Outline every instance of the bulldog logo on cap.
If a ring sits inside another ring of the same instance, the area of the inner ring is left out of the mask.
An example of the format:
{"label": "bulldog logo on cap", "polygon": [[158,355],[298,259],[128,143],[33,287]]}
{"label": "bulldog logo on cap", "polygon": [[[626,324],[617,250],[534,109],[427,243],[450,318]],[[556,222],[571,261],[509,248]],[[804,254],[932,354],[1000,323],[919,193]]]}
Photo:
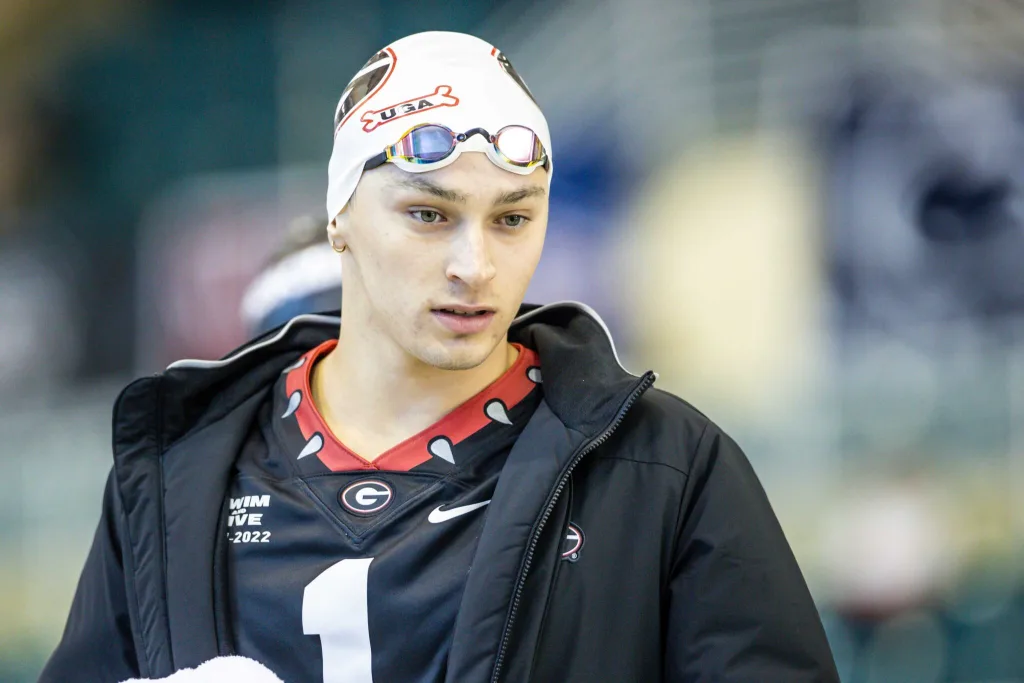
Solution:
{"label": "bulldog logo on cap", "polygon": [[374,55],[351,80],[340,99],[335,115],[335,136],[341,127],[356,110],[360,106],[381,89],[390,77],[397,62],[397,58],[392,48],[385,48]]}
{"label": "bulldog logo on cap", "polygon": [[512,78],[532,100],[536,105],[536,100],[524,81],[512,65],[508,58],[501,51],[496,48],[492,48],[491,56],[495,56],[499,64],[506,74]]}

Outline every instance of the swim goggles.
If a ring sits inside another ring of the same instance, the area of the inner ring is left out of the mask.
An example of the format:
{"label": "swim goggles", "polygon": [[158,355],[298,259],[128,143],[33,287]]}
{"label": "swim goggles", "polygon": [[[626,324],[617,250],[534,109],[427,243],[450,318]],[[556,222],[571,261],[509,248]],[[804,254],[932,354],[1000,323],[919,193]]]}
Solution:
{"label": "swim goggles", "polygon": [[529,128],[518,125],[505,126],[493,135],[482,128],[474,128],[463,133],[456,133],[444,125],[427,123],[415,126],[407,131],[394,145],[389,146],[380,154],[368,160],[364,165],[364,172],[389,162],[409,172],[425,172],[438,169],[453,163],[460,156],[461,144],[478,134],[488,142],[483,145],[483,150],[491,161],[502,169],[521,175],[527,175],[540,166],[548,166],[548,157],[539,137]]}

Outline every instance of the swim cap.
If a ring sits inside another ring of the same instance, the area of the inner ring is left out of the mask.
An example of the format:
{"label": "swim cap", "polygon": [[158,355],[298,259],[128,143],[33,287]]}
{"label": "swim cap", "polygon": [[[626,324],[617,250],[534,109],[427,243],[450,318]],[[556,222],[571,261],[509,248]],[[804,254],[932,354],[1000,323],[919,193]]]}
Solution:
{"label": "swim cap", "polygon": [[[411,128],[422,123],[437,123],[459,132],[480,127],[493,134],[510,125],[526,126],[536,134],[548,155],[549,183],[551,150],[550,135],[545,117],[525,84],[502,53],[495,47],[476,37],[455,32],[423,32],[400,39],[375,54],[353,78],[341,96],[335,115],[334,143],[328,171],[327,215],[330,222],[344,209],[355,190],[367,161],[398,141]],[[465,144],[484,144],[479,135]]]}

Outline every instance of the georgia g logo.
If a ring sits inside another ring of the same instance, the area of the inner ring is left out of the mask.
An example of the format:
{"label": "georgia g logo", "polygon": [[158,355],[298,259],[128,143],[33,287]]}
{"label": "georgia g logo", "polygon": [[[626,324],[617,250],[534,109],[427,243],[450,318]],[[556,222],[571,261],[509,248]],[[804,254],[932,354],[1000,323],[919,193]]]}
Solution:
{"label": "georgia g logo", "polygon": [[582,549],[585,543],[585,535],[580,527],[570,522],[567,527],[566,534],[563,540],[561,555],[561,559],[575,563],[579,560]]}
{"label": "georgia g logo", "polygon": [[385,482],[373,479],[356,481],[343,489],[339,494],[339,501],[344,508],[356,515],[367,516],[381,512],[389,506],[394,498],[393,489]]}

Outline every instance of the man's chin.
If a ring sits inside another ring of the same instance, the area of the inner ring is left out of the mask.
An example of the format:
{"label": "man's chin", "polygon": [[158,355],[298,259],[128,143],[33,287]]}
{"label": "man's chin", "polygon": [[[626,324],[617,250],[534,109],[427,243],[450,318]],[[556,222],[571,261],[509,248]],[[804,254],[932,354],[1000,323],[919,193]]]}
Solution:
{"label": "man's chin", "polygon": [[468,353],[464,352],[449,353],[438,359],[438,363],[432,363],[436,368],[453,371],[468,371],[480,366],[487,358],[489,354],[483,353]]}
{"label": "man's chin", "polygon": [[495,349],[496,344],[489,339],[480,339],[461,338],[453,340],[445,340],[425,354],[420,357],[426,363],[439,369],[455,371],[462,371],[474,369],[484,363]]}

